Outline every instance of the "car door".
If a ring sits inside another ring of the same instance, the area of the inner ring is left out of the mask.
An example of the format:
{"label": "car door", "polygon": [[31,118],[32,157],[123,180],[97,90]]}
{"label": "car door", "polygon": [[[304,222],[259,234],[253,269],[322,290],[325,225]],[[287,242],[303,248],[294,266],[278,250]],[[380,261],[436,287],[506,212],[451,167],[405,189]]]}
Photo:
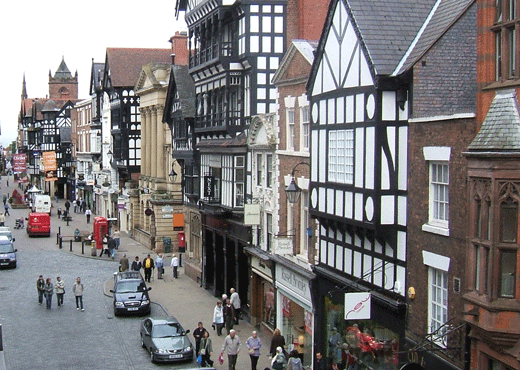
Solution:
{"label": "car door", "polygon": [[152,323],[150,319],[146,319],[144,322],[143,327],[144,331],[143,336],[143,341],[147,349],[151,348],[153,343],[152,340],[152,327],[153,329]]}

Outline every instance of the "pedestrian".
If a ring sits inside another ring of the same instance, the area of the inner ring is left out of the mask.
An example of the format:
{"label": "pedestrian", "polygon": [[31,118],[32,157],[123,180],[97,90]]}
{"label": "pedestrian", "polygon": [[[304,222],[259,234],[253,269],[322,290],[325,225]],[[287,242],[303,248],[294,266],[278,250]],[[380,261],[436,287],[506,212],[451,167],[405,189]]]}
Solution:
{"label": "pedestrian", "polygon": [[63,299],[65,292],[65,284],[63,280],[59,277],[57,277],[57,280],[55,284],[55,289],[57,297],[57,303],[58,307],[61,307],[63,304]]}
{"label": "pedestrian", "polygon": [[326,364],[325,360],[322,355],[321,352],[316,352],[316,360],[314,363],[314,369],[317,370],[326,370]]}
{"label": "pedestrian", "polygon": [[66,212],[68,213],[70,209],[71,204],[70,204],[69,200],[66,200],[65,204]]}
{"label": "pedestrian", "polygon": [[195,339],[196,349],[196,353],[199,354],[200,344],[205,332],[207,332],[207,330],[203,327],[203,323],[202,322],[198,322],[198,327],[193,331],[193,335]]}
{"label": "pedestrian", "polygon": [[171,262],[171,266],[173,269],[173,275],[174,279],[177,279],[178,277],[178,273],[179,261],[178,257],[174,254],[173,253]]}
{"label": "pedestrian", "polygon": [[222,356],[227,348],[228,366],[228,370],[235,370],[236,363],[238,354],[240,350],[241,346],[240,338],[236,335],[235,330],[231,330],[225,339],[221,351]]}
{"label": "pedestrian", "polygon": [[154,269],[154,261],[150,256],[150,254],[148,254],[146,258],[144,260],[142,265],[144,268],[145,280],[146,282],[150,282],[151,277],[153,269]]}
{"label": "pedestrian", "polygon": [[90,209],[87,209],[85,212],[87,223],[88,224],[90,223],[91,215],[92,214]]}
{"label": "pedestrian", "polygon": [[0,226],[5,226],[5,217],[4,213],[0,213]]}
{"label": "pedestrian", "polygon": [[119,269],[121,272],[126,271],[129,269],[129,261],[125,253],[122,258],[120,260],[120,267]]}
{"label": "pedestrian", "polygon": [[81,212],[85,213],[87,208],[87,202],[84,200],[82,203],[81,208]]}
{"label": "pedestrian", "polygon": [[139,258],[140,257],[136,256],[134,261],[132,263],[131,270],[134,271],[140,271],[140,270],[142,266],[141,261],[140,263]]}
{"label": "pedestrian", "polygon": [[51,310],[52,298],[54,291],[54,286],[51,281],[51,278],[47,278],[45,282],[44,288],[46,303],[46,308]]}
{"label": "pedestrian", "polygon": [[271,365],[273,370],[281,370],[285,369],[286,363],[286,358],[284,355],[282,346],[281,348],[279,345],[276,349],[276,354],[272,359]]}
{"label": "pedestrian", "polygon": [[233,287],[230,290],[231,295],[230,296],[230,301],[235,311],[235,324],[238,325],[239,323],[239,319],[241,311],[241,303],[240,298],[238,294]]}
{"label": "pedestrian", "polygon": [[118,229],[115,229],[113,235],[113,237],[116,243],[116,249],[117,251],[120,245],[120,233]]}
{"label": "pedestrian", "polygon": [[107,242],[110,255],[112,259],[114,259],[116,246],[116,242],[115,241],[112,237],[108,236],[107,237]]}
{"label": "pedestrian", "polygon": [[228,296],[226,295],[228,294],[222,294],[222,302],[223,306],[225,306],[227,301]]}
{"label": "pedestrian", "polygon": [[104,253],[105,254],[108,256],[110,256],[110,252],[108,248],[108,242],[109,236],[107,235],[103,238],[101,248],[101,252],[99,257],[102,257]]}
{"label": "pedestrian", "polygon": [[5,214],[6,216],[10,216],[10,215],[9,211],[10,207],[8,200],[5,204],[4,209],[5,207]]}
{"label": "pedestrian", "polygon": [[80,311],[78,310],[84,311],[83,302],[83,295],[84,287],[79,276],[77,279],[72,289],[75,296],[77,310]]}
{"label": "pedestrian", "polygon": [[73,209],[74,213],[77,213],[78,204],[77,206],[78,201],[79,200],[75,199],[72,204],[73,204]]}
{"label": "pedestrian", "polygon": [[38,299],[39,305],[42,305],[43,301],[43,298],[45,290],[45,281],[42,275],[40,275],[36,283],[38,294]]}
{"label": "pedestrian", "polygon": [[216,326],[217,333],[217,337],[222,335],[222,329],[224,325],[224,316],[223,305],[221,300],[217,300],[213,315],[213,322],[214,330]]}
{"label": "pedestrian", "polygon": [[275,357],[277,353],[277,347],[281,347],[285,352],[284,346],[285,348],[285,339],[281,334],[280,329],[276,328],[273,333],[272,339],[271,340],[270,353],[272,357]]}
{"label": "pedestrian", "polygon": [[224,308],[224,317],[225,325],[228,335],[233,328],[235,319],[235,312],[233,307],[230,302],[230,299],[226,299],[226,304]]}
{"label": "pedestrian", "polygon": [[163,258],[161,253],[159,253],[156,259],[155,264],[158,270],[158,279],[162,279],[162,276],[164,272],[164,265]]}
{"label": "pedestrian", "polygon": [[303,370],[303,366],[300,357],[299,359],[299,355],[298,350],[294,349],[290,352],[289,357],[289,359],[287,363],[286,370]]}
{"label": "pedestrian", "polygon": [[210,357],[211,357],[213,351],[212,346],[212,342],[210,338],[209,337],[209,332],[205,330],[203,338],[201,340],[199,353],[201,357],[201,367],[206,367],[206,365],[213,366],[214,361],[212,361]]}
{"label": "pedestrian", "polygon": [[257,364],[259,359],[260,353],[260,349],[262,345],[260,338],[257,336],[257,332],[253,330],[252,335],[252,336],[247,339],[246,344],[247,347],[249,352],[251,363],[251,370],[257,370]]}

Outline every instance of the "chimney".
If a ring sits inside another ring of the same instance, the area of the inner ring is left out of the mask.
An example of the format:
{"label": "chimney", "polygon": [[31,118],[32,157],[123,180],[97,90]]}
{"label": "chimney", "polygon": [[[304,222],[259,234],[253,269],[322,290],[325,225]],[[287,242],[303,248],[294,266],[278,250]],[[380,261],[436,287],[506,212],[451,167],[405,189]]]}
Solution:
{"label": "chimney", "polygon": [[172,45],[172,64],[183,65],[188,65],[189,55],[188,51],[187,42],[188,37],[186,31],[176,31],[174,36],[170,37],[170,41]]}

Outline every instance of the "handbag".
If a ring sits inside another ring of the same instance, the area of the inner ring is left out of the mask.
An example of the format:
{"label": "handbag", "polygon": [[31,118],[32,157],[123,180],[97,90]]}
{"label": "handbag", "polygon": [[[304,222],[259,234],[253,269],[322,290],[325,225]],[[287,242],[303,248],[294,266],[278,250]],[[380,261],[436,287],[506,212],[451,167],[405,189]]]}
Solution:
{"label": "handbag", "polygon": [[249,354],[254,355],[255,353],[255,349],[251,348],[249,350]]}
{"label": "handbag", "polygon": [[202,357],[200,353],[197,358],[197,361],[199,365],[202,363]]}
{"label": "handbag", "polygon": [[206,353],[206,352],[205,348],[201,348],[203,349],[200,349],[200,355],[205,355]]}

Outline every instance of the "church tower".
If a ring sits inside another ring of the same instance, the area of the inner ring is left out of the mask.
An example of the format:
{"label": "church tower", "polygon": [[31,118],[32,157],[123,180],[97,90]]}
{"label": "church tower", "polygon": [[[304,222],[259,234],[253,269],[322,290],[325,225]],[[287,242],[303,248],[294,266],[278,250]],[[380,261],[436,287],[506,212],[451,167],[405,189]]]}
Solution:
{"label": "church tower", "polygon": [[58,100],[78,100],[78,79],[77,70],[73,77],[64,60],[63,56],[60,64],[53,77],[49,70],[49,99]]}

